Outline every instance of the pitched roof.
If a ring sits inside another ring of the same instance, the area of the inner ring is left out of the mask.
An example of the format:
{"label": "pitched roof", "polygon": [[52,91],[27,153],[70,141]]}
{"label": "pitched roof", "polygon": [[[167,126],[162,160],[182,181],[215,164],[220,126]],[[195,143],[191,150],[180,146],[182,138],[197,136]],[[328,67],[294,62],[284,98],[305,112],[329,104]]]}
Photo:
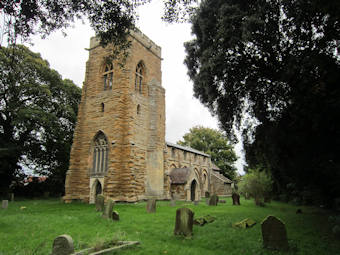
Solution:
{"label": "pitched roof", "polygon": [[190,152],[195,153],[200,155],[205,156],[210,158],[211,157],[210,155],[205,153],[192,148],[183,146],[169,142],[166,142],[167,146],[173,147],[179,149]]}
{"label": "pitched roof", "polygon": [[216,171],[212,171],[211,174],[215,176],[215,177],[219,179],[225,183],[233,183],[232,181],[223,175],[219,173]]}
{"label": "pitched roof", "polygon": [[175,168],[171,170],[170,175],[171,183],[174,184],[185,184],[187,181],[191,170],[188,168]]}

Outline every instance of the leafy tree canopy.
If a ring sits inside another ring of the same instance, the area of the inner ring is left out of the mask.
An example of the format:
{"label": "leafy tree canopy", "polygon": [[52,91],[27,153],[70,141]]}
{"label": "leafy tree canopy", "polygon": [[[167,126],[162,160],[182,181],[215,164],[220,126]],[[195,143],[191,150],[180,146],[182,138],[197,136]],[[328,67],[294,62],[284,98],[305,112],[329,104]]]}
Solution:
{"label": "leafy tree canopy", "polygon": [[233,166],[237,158],[232,146],[225,135],[221,131],[209,128],[205,128],[201,126],[197,126],[190,129],[190,131],[183,136],[183,141],[176,142],[181,145],[190,147],[208,154],[211,155],[211,159],[213,163],[217,165],[221,170],[224,175],[232,179],[236,176],[236,168]]}
{"label": "leafy tree canopy", "polygon": [[[191,19],[192,29],[195,39],[185,44],[187,55],[185,62],[188,68],[188,73],[194,84],[194,95],[219,118],[222,128],[232,135],[234,126],[242,130],[247,151],[247,160],[251,167],[262,164],[272,171],[276,191],[283,192],[288,184],[293,184],[299,190],[313,190],[325,197],[340,196],[340,162],[336,152],[340,144],[339,127],[336,121],[340,116],[340,89],[338,85],[340,78],[339,46],[340,36],[340,2],[333,0],[327,2],[316,0],[309,1],[271,0],[204,0]],[[247,117],[257,121],[258,125],[255,132],[253,121],[248,121]]]}
{"label": "leafy tree canopy", "polygon": [[38,171],[43,174],[54,174],[61,178],[61,185],[68,166],[70,148],[75,125],[78,106],[82,90],[69,80],[63,80],[55,70],[50,69],[48,62],[42,59],[38,53],[34,53],[24,46],[18,45],[7,48],[0,48],[0,170],[0,191],[5,193],[10,183],[21,170],[20,164],[32,165],[36,166]]}

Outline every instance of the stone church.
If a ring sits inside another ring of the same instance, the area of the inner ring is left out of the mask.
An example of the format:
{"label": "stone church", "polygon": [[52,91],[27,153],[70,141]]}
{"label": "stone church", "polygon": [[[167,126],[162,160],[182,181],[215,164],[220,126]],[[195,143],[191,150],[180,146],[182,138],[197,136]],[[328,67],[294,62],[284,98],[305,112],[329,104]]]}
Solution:
{"label": "stone church", "polygon": [[96,37],[90,39],[89,58],[86,64],[85,80],[83,84],[81,102],[79,106],[77,124],[74,135],[70,159],[70,165],[66,177],[64,201],[69,202],[76,200],[82,200],[93,204],[97,194],[101,194],[116,201],[123,201],[132,202],[150,198],[162,199],[199,200],[207,192],[225,195],[231,195],[231,181],[219,173],[219,169],[212,164],[210,156],[202,152],[165,141],[165,91],[162,86],[161,63],[161,48],[139,31],[135,31],[130,34],[131,45],[129,55],[124,65],[120,65],[119,60],[109,61],[106,57],[111,54],[114,46],[101,47]]}

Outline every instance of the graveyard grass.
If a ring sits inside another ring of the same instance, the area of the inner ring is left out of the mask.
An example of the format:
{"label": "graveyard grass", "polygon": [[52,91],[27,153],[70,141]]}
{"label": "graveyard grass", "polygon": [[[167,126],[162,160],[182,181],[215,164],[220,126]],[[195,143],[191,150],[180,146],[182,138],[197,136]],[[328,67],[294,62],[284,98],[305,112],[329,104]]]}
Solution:
{"label": "graveyard grass", "polygon": [[[202,200],[198,206],[187,202],[177,202],[175,207],[169,206],[170,201],[157,201],[156,213],[146,213],[146,202],[115,204],[113,209],[120,214],[120,222],[103,219],[100,212],[95,212],[95,206],[77,202],[70,204],[64,204],[57,200],[31,200],[10,202],[8,209],[0,209],[0,254],[23,254],[27,255],[51,253],[53,240],[59,235],[68,234],[73,238],[76,250],[94,246],[99,246],[106,241],[115,240],[141,241],[139,246],[122,251],[121,254],[173,254],[177,255],[200,254],[208,255],[225,254],[250,254],[286,254],[331,255],[340,254],[340,241],[333,236],[328,218],[330,212],[318,208],[308,207],[300,207],[278,202],[273,202],[263,207],[254,206],[254,201],[241,199],[241,206],[233,206],[230,198],[226,198],[227,203],[216,206],[209,206]],[[261,221],[268,215],[273,215],[281,219],[286,225],[290,251],[286,252],[280,252],[262,249]],[[194,225],[193,230],[194,236],[190,239],[174,235],[176,209],[185,206],[189,208],[195,212],[194,218],[209,215],[217,218],[214,222],[203,226]],[[248,229],[236,229],[232,227],[232,223],[238,222],[246,218],[250,218],[256,221],[256,225]],[[295,214],[298,208],[302,209],[303,214]]]}

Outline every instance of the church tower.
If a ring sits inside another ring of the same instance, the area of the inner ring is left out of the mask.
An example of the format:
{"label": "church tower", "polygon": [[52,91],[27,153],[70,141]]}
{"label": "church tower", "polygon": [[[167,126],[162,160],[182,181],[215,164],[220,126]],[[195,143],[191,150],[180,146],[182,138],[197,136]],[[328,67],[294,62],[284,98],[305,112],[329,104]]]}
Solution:
{"label": "church tower", "polygon": [[128,58],[123,66],[120,58],[109,62],[107,57],[112,53],[114,46],[109,45],[104,48],[100,46],[97,38],[91,38],[89,52],[89,58],[86,64],[85,80],[83,85],[81,102],[79,106],[77,124],[74,135],[69,168],[66,178],[64,202],[70,202],[74,200],[82,200],[93,203],[97,194],[102,194],[106,197],[118,201],[137,201],[145,198],[156,197],[161,199],[164,195],[164,151],[166,147],[165,142],[165,91],[161,84],[161,48],[139,31],[135,31],[130,34],[131,45]]}

